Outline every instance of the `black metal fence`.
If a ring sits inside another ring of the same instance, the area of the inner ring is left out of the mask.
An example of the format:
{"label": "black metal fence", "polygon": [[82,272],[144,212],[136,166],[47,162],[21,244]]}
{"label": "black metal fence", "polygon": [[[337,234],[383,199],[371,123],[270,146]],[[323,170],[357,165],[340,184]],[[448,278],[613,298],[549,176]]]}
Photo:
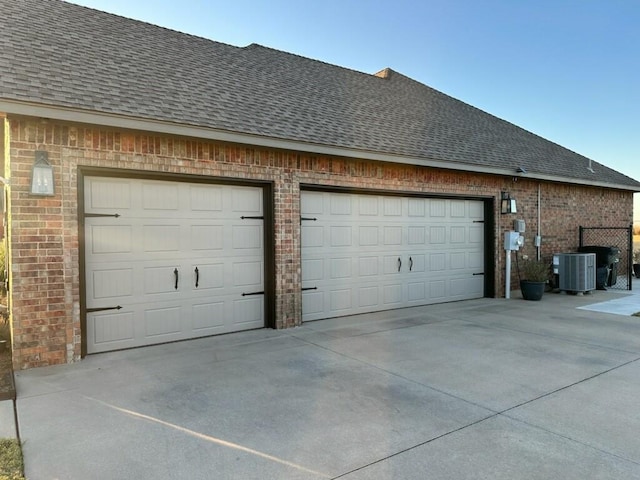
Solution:
{"label": "black metal fence", "polygon": [[626,227],[579,227],[579,245],[581,248],[590,247],[609,247],[615,255],[612,263],[608,266],[609,272],[605,288],[621,290],[631,290],[633,274],[632,272],[633,256],[633,225]]}

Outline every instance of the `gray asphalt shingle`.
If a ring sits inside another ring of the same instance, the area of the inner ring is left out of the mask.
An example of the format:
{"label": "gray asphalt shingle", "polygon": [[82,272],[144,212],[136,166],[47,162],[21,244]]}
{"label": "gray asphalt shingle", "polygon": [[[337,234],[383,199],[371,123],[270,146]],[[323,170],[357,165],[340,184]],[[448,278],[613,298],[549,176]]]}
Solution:
{"label": "gray asphalt shingle", "polygon": [[464,170],[485,167],[514,170],[521,165],[531,174],[548,175],[580,182],[598,181],[640,190],[640,182],[593,161],[594,174],[587,170],[589,159],[391,70],[378,77],[253,44],[239,48],[56,0],[0,0],[0,99],[20,101],[183,124],[308,143],[459,164]]}

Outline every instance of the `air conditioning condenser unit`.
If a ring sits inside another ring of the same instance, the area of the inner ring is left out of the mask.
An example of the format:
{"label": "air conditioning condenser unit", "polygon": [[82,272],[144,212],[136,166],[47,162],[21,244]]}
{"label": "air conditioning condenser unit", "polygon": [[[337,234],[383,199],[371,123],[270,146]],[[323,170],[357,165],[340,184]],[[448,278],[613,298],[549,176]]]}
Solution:
{"label": "air conditioning condenser unit", "polygon": [[563,291],[579,293],[585,293],[596,289],[596,253],[564,253],[557,254],[558,260],[559,289]]}

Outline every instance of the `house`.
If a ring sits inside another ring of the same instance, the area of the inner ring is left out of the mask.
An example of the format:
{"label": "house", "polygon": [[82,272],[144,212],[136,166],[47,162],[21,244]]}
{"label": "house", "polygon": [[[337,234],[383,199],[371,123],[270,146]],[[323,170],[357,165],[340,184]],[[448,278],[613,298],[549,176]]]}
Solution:
{"label": "house", "polygon": [[[362,73],[258,45],[235,47],[56,0],[0,0],[0,128],[5,185],[10,307],[15,367],[26,368],[76,361],[87,354],[257,328],[288,328],[309,321],[360,313],[505,294],[503,235],[517,218],[526,221],[525,253],[537,255],[532,236],[540,232],[542,258],[577,248],[579,226],[626,226],[632,222],[632,197],[640,182],[386,68],[375,74]],[[506,196],[517,201],[517,214],[501,214],[501,199]]]}

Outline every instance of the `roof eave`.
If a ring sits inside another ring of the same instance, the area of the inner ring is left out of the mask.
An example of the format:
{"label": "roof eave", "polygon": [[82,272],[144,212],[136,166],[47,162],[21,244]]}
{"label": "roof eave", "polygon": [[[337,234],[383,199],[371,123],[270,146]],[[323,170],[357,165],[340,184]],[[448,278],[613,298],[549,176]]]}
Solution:
{"label": "roof eave", "polygon": [[55,120],[96,125],[204,139],[308,153],[361,159],[429,167],[443,169],[503,176],[617,189],[635,192],[640,192],[640,188],[622,184],[613,184],[599,181],[540,174],[523,174],[502,168],[480,166],[434,159],[407,156],[335,146],[242,133],[192,125],[99,112],[11,100],[0,99],[0,112],[11,114],[51,119]]}

